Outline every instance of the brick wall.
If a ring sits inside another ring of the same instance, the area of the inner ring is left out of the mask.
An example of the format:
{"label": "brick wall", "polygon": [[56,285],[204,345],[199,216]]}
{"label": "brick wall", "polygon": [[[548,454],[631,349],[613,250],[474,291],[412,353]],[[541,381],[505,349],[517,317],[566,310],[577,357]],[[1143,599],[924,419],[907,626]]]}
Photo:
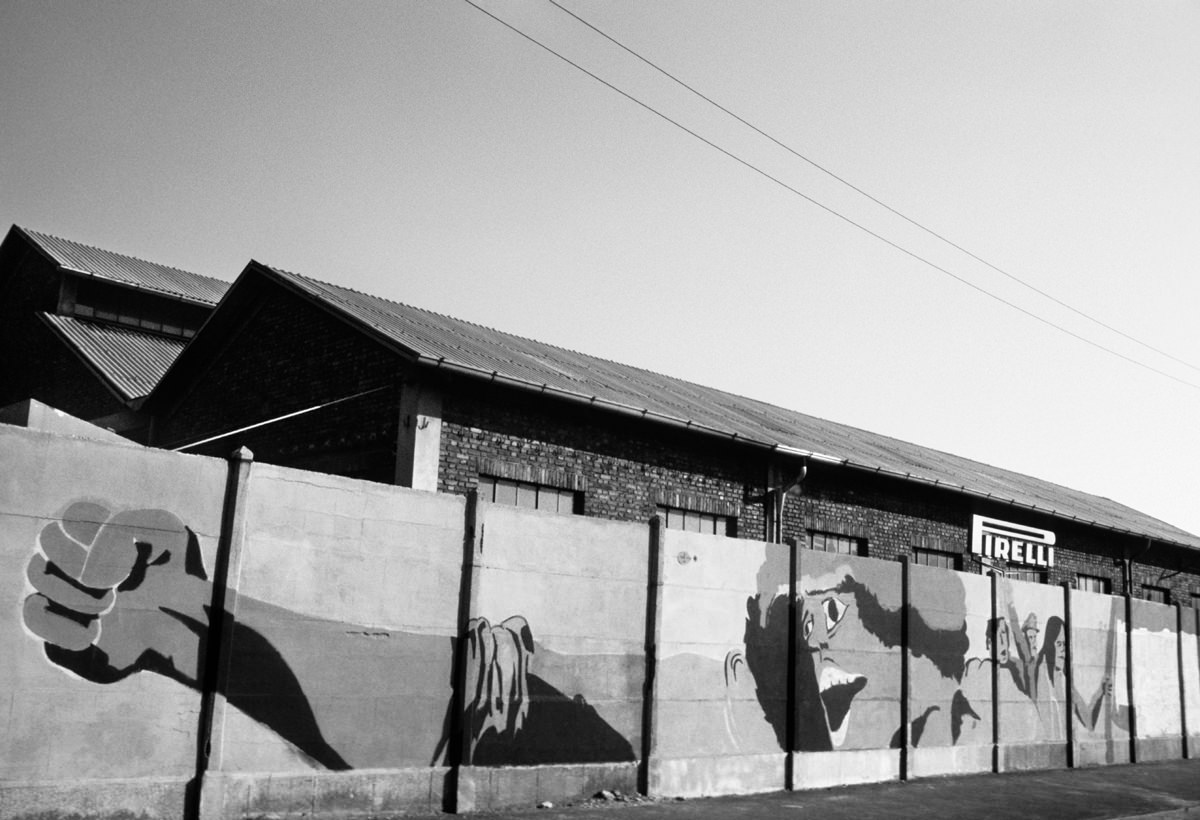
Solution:
{"label": "brick wall", "polygon": [[520,463],[547,474],[556,472],[579,475],[584,479],[584,514],[611,519],[646,521],[655,514],[657,504],[675,501],[689,506],[738,516],[737,535],[759,539],[763,530],[761,506],[743,503],[747,488],[761,488],[766,465],[761,454],[717,439],[683,435],[665,426],[650,425],[545,396],[531,396],[517,390],[458,378],[446,383],[441,445],[439,491],[463,494],[475,487],[482,466],[485,472],[495,470],[494,462]]}
{"label": "brick wall", "polygon": [[910,485],[898,480],[814,464],[801,487],[793,491],[784,509],[784,536],[803,539],[809,530],[867,539],[869,557],[891,560],[911,553],[912,547],[957,552],[967,549],[970,531],[970,506],[963,498]]}
{"label": "brick wall", "polygon": [[178,407],[155,422],[154,443],[169,448],[369,390],[376,392],[188,450],[222,456],[239,446],[249,447],[259,461],[391,483],[393,477],[401,365],[396,356],[307,301],[281,289],[273,289],[259,303],[250,321],[229,340],[220,355],[192,382]]}

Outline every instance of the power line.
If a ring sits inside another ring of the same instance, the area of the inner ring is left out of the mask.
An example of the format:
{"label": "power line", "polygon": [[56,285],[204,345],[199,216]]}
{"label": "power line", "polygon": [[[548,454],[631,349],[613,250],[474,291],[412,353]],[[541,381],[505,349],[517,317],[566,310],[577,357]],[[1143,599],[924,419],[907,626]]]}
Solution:
{"label": "power line", "polygon": [[480,6],[472,0],[462,1],[562,61],[708,146],[788,191],[894,249],[1026,316],[1120,359],[1199,391],[1200,386],[1130,357],[1061,326],[995,294],[883,236],[806,194],[687,127],[643,101],[590,71],[532,36]]}
{"label": "power line", "polygon": [[1137,338],[1081,310],[992,263],[900,211],[783,142],[698,90],[564,6],[556,0],[546,0],[552,5],[688,91],[809,165],[914,226],[1009,279],[1085,319],[1146,349],[1199,372],[1200,367]]}

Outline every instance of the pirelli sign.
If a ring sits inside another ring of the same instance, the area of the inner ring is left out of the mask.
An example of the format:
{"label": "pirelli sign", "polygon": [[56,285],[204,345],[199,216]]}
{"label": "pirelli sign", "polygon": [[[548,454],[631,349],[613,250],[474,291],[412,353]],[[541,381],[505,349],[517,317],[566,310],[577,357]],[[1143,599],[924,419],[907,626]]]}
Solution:
{"label": "pirelli sign", "polygon": [[1033,567],[1050,568],[1054,566],[1055,532],[1034,528],[975,514],[972,521],[971,547],[974,554],[993,561],[1003,560],[1009,564],[1023,565]]}

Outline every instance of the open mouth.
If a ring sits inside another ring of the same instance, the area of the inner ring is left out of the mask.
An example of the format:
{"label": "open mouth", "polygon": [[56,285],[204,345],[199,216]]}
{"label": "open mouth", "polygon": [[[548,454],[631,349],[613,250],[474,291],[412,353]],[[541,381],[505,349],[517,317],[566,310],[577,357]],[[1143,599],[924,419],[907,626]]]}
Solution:
{"label": "open mouth", "polygon": [[848,726],[848,717],[853,699],[866,685],[868,680],[865,676],[846,672],[834,664],[828,663],[821,668],[819,683],[819,689],[833,746],[838,749],[845,739]]}

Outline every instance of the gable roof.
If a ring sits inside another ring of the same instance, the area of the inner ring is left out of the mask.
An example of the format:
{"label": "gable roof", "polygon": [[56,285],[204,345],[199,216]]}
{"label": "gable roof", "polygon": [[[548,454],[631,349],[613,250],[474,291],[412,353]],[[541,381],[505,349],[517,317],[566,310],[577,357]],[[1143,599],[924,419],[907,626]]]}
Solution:
{"label": "gable roof", "polygon": [[229,282],[97,248],[14,225],[13,231],[22,233],[49,258],[64,269],[189,302],[210,306],[216,305],[229,286]]}
{"label": "gable roof", "polygon": [[42,312],[41,317],[62,340],[127,403],[148,395],[186,345],[184,340],[159,336],[121,327],[95,323]]}

